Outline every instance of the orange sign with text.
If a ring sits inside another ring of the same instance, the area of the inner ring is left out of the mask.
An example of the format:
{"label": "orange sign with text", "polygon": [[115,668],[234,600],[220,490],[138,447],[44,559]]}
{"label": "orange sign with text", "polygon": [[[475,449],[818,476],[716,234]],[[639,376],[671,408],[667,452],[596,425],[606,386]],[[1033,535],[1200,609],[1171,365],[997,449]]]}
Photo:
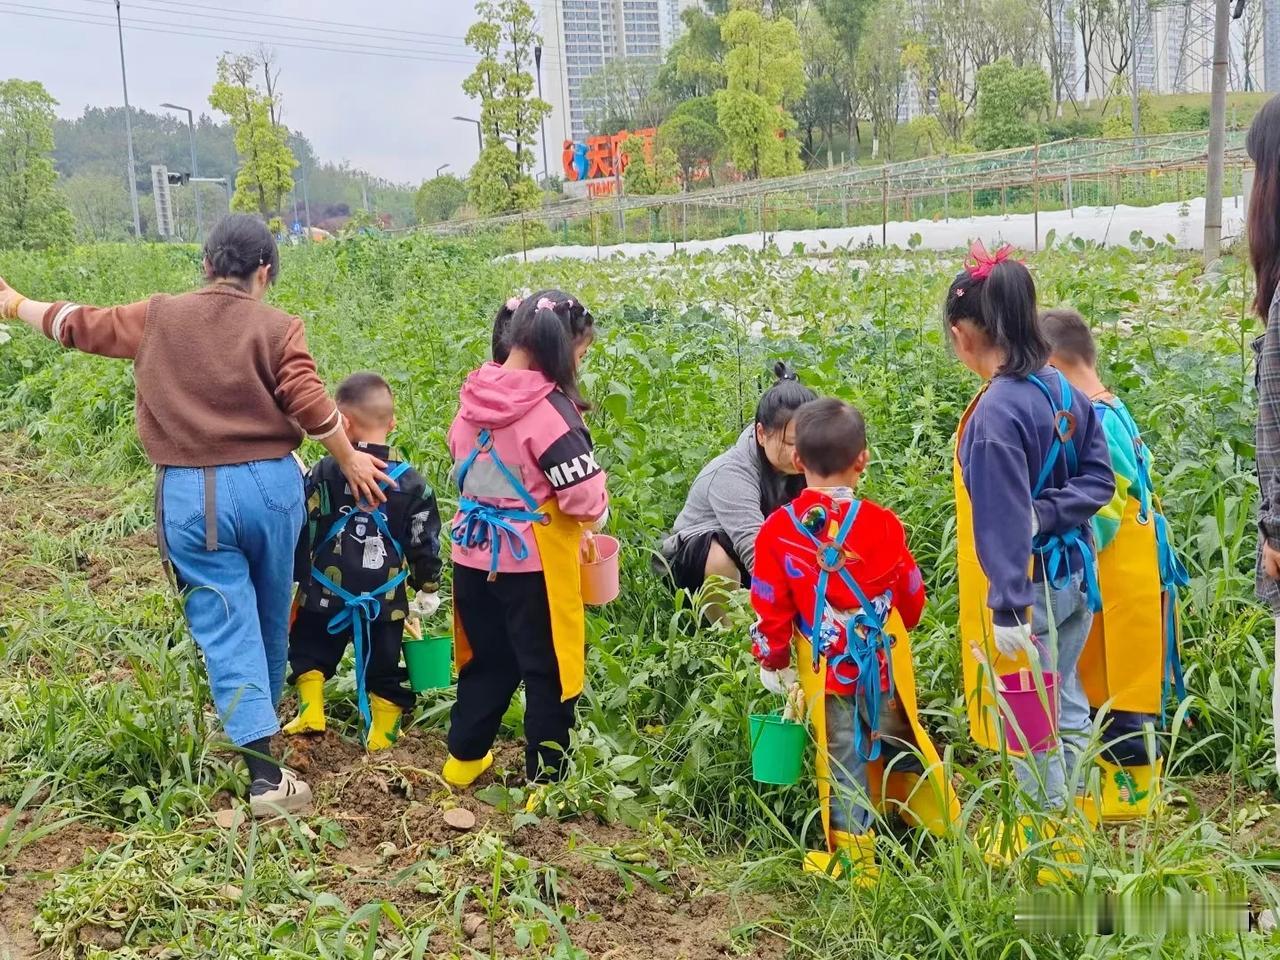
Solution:
{"label": "orange sign with text", "polygon": [[[646,160],[652,162],[655,128],[647,128],[634,131],[621,131],[613,135],[591,136],[585,142],[563,141],[562,161],[565,178],[569,181],[587,181],[611,178],[624,172],[630,159],[622,148],[625,141],[635,135],[643,140]],[[593,188],[591,194],[597,196],[612,193],[612,188],[598,192]]]}

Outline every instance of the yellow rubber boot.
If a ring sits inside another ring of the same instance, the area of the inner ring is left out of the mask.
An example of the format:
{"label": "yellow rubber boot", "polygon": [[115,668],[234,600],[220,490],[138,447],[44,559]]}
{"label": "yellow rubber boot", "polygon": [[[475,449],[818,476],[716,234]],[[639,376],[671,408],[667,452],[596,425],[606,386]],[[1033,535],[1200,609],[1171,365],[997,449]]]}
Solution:
{"label": "yellow rubber boot", "polygon": [[1107,822],[1121,822],[1144,818],[1152,812],[1153,804],[1158,795],[1163,762],[1161,757],[1155,763],[1135,766],[1120,766],[1109,763],[1099,758],[1097,762],[1102,771],[1101,818]]}
{"label": "yellow rubber boot", "polygon": [[490,752],[480,759],[467,761],[459,760],[450,755],[443,766],[442,775],[446,782],[457,788],[468,788],[482,774],[493,765],[493,756]]}
{"label": "yellow rubber boot", "polygon": [[323,692],[325,679],[320,671],[311,670],[304,673],[297,678],[296,686],[299,703],[299,711],[297,716],[283,727],[283,732],[289,736],[315,732],[324,732],[326,727]]}
{"label": "yellow rubber boot", "polygon": [[370,703],[372,722],[366,742],[367,749],[372,752],[388,749],[398,741],[403,711],[399,706],[374,694],[370,694]]}
{"label": "yellow rubber boot", "polygon": [[859,836],[839,831],[832,831],[833,851],[811,851],[806,854],[803,868],[806,873],[824,874],[834,879],[841,879],[848,875],[858,887],[872,887],[880,877],[875,852],[875,835],[870,831]]}
{"label": "yellow rubber boot", "polygon": [[924,780],[920,774],[894,772],[889,775],[887,794],[902,800],[898,813],[907,825],[921,827],[938,836],[946,836],[959,820],[959,806],[954,794],[948,789],[946,797],[941,797],[933,780]]}

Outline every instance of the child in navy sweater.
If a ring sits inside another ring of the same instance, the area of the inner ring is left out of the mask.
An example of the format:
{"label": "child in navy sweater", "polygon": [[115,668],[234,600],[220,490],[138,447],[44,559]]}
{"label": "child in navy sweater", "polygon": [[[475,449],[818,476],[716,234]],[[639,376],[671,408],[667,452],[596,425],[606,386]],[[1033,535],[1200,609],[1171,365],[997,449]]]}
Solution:
{"label": "child in navy sweater", "polygon": [[1056,672],[1059,731],[1066,750],[1055,744],[1032,744],[1015,766],[1023,809],[1061,809],[1081,786],[1075,771],[1088,738],[1089,708],[1076,668],[1099,600],[1090,520],[1113,497],[1114,481],[1104,432],[1088,399],[1047,363],[1050,350],[1037,325],[1035,284],[1025,266],[1011,259],[1007,247],[991,255],[975,243],[971,264],[952,283],[944,309],[947,329],[958,358],[985,381],[958,427],[955,462],[960,626],[966,697],[974,739],[988,748],[1020,751],[1016,732],[1003,722],[994,698],[999,677],[1020,671],[1038,660],[1043,670]]}

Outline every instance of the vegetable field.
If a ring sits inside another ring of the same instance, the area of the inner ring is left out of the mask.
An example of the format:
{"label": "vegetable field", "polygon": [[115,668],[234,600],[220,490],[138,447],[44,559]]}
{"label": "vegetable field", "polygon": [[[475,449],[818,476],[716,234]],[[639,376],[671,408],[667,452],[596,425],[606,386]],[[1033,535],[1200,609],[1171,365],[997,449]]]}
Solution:
{"label": "vegetable field", "polygon": [[[515,290],[559,286],[594,310],[601,335],[584,364],[589,424],[613,493],[611,525],[626,549],[621,600],[588,616],[588,675],[570,777],[550,795],[560,819],[525,814],[519,709],[507,715],[496,767],[471,791],[455,794],[438,778],[451,693],[426,695],[396,749],[365,759],[348,669],[322,739],[287,744],[285,755],[317,789],[315,813],[289,822],[243,823],[229,811],[240,766],[220,738],[197,655],[151,549],[151,476],[134,436],[129,366],[65,352],[12,327],[0,336],[0,958],[420,958],[424,957],[721,958],[1275,957],[1280,936],[1024,934],[1014,922],[1018,893],[1035,883],[1034,858],[993,869],[972,834],[999,811],[1000,760],[971,748],[960,699],[950,440],[976,382],[945,349],[939,308],[959,255],[836,252],[826,257],[730,252],[699,258],[592,262],[495,260],[484,243],[413,238],[350,240],[288,251],[271,302],[303,318],[327,383],[362,368],[382,372],[398,394],[398,447],[423,470],[450,513],[445,436],[463,375],[487,354],[493,310]],[[762,788],[750,779],[746,716],[778,706],[759,688],[745,633],[751,614],[737,597],[734,628],[709,630],[654,577],[649,560],[698,469],[739,434],[776,358],[792,361],[807,384],[856,403],[867,417],[873,460],[862,492],[902,515],[931,597],[913,641],[925,716],[961,790],[966,832],[946,841],[881,824],[882,881],[871,891],[800,873],[802,850],[819,842],[815,798],[806,787]],[[1170,721],[1167,807],[1150,821],[1095,832],[1063,890],[1220,893],[1275,906],[1280,843],[1271,752],[1271,618],[1252,600],[1254,525],[1251,275],[1239,259],[1206,278],[1197,263],[1161,245],[1134,251],[1077,244],[1030,258],[1044,304],[1071,304],[1102,327],[1103,378],[1129,403],[1153,446],[1166,509],[1193,579],[1183,610],[1190,698]],[[196,284],[199,264],[195,247],[95,246],[60,254],[5,254],[0,275],[34,296],[111,303]],[[475,829],[454,831],[443,814],[459,804],[477,814]]]}

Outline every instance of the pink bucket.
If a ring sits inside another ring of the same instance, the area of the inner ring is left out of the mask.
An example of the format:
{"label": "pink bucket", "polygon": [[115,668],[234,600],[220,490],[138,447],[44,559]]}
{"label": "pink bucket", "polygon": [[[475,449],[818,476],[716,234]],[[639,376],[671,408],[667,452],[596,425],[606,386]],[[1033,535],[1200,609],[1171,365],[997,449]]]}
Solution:
{"label": "pink bucket", "polygon": [[1043,691],[1037,687],[1033,674],[1028,669],[1000,676],[997,695],[1003,716],[1007,724],[1009,748],[1024,752],[1041,752],[1058,745],[1057,675],[1050,672],[1041,673]]}
{"label": "pink bucket", "polygon": [[616,599],[620,592],[619,567],[620,543],[615,537],[589,534],[583,540],[581,562],[581,590],[583,602],[588,605],[598,606],[607,604]]}

